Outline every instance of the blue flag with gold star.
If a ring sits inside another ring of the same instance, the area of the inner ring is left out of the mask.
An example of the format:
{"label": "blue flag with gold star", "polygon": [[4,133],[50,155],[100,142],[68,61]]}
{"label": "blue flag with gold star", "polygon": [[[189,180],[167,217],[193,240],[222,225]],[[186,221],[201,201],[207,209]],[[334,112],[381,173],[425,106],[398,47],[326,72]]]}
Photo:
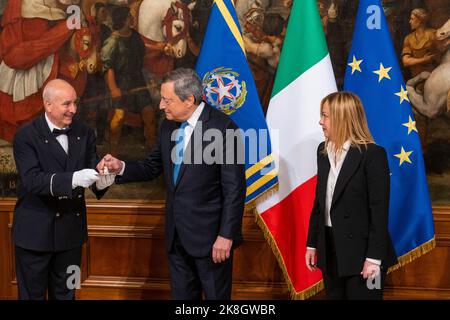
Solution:
{"label": "blue flag with gold star", "polygon": [[247,192],[246,199],[246,205],[251,203],[265,192],[278,185],[278,180],[271,148],[270,137],[266,122],[252,74],[246,58],[243,40],[236,12],[231,0],[215,0],[212,6],[203,42],[196,66],[196,71],[203,80],[204,92],[204,98],[207,103],[230,116],[239,128],[244,131]]}
{"label": "blue flag with gold star", "polygon": [[364,105],[369,126],[376,143],[384,147],[388,155],[389,166],[391,174],[389,229],[399,261],[398,265],[393,267],[394,269],[433,249],[435,245],[433,218],[420,140],[405,85],[380,0],[360,0],[344,83],[344,90],[356,93],[361,99]]}

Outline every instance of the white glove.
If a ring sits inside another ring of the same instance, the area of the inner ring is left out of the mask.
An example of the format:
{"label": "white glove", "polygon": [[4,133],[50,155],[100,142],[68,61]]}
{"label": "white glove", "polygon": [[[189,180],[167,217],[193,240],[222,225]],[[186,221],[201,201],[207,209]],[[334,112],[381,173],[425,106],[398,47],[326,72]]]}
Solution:
{"label": "white glove", "polygon": [[86,188],[93,184],[95,182],[99,180],[99,175],[96,170],[92,169],[82,169],[82,170],[74,172],[73,174],[72,183],[72,188],[81,187]]}
{"label": "white glove", "polygon": [[99,179],[96,183],[96,186],[97,190],[101,190],[106,188],[110,186],[114,183],[116,174],[104,174],[106,175],[101,175],[100,174]]}

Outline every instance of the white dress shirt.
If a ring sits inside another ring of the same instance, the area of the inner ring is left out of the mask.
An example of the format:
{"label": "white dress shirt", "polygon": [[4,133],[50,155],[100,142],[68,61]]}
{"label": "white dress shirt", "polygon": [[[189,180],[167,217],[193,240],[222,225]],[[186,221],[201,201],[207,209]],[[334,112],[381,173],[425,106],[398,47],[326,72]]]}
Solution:
{"label": "white dress shirt", "polygon": [[[350,140],[346,140],[338,157],[333,148],[333,142],[328,143],[327,150],[328,157],[330,165],[330,169],[327,182],[326,194],[325,207],[325,225],[332,228],[332,224],[330,214],[331,205],[332,201],[337,180],[344,161],[346,157],[351,144]],[[381,260],[367,258],[365,259],[380,266],[381,264]],[[308,249],[314,249],[316,248],[308,247]]]}
{"label": "white dress shirt", "polygon": [[194,112],[192,114],[188,120],[187,119],[188,124],[185,128],[184,142],[183,151],[185,151],[196,125],[201,114],[204,108],[204,102],[201,102]]}
{"label": "white dress shirt", "polygon": [[332,228],[332,224],[330,214],[331,205],[337,180],[344,161],[348,152],[351,143],[348,139],[343,145],[340,153],[338,157],[333,148],[334,147],[332,142],[328,142],[327,151],[330,167],[327,183],[326,193],[325,214],[325,225]]}
{"label": "white dress shirt", "polygon": [[[201,102],[194,112],[192,114],[188,120],[187,119],[188,124],[185,128],[184,138],[183,142],[183,151],[185,151],[189,142],[196,125],[197,125],[198,120],[204,108],[205,104],[204,102]],[[123,175],[123,173],[125,169],[125,163],[126,162],[122,161],[122,168],[118,175]]]}
{"label": "white dress shirt", "polygon": [[[67,154],[68,154],[68,138],[66,134],[61,134],[57,136],[56,139]],[[55,129],[64,130],[68,128],[60,128],[54,125],[50,120],[47,115],[48,114],[45,114],[45,118],[48,125],[50,129],[50,132],[52,132],[54,128]]]}

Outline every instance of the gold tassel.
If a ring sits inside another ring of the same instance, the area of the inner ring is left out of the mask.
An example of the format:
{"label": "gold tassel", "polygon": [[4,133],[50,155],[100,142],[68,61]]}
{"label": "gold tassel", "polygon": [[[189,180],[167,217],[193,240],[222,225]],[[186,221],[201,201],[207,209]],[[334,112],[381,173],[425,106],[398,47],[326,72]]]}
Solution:
{"label": "gold tassel", "polygon": [[324,289],[323,280],[302,291],[296,292],[288,273],[282,256],[280,251],[267,226],[259,213],[254,209],[253,211],[255,216],[256,222],[262,231],[266,240],[268,241],[268,243],[274,254],[282,271],[284,278],[289,290],[291,299],[296,300],[302,300],[307,299],[311,297],[319,292]]}
{"label": "gold tassel", "polygon": [[[281,269],[290,293],[291,300],[302,300],[307,299],[315,295],[324,289],[323,280],[300,292],[296,292],[285,266],[283,258],[280,251],[267,226],[261,216],[256,209],[257,205],[271,196],[278,191],[279,184],[277,183],[264,192],[258,197],[246,203],[245,208],[246,211],[253,211],[256,222],[262,231],[264,236],[273,252]],[[436,245],[435,236],[432,239],[398,258],[398,264],[390,267],[387,273],[394,271],[418,258],[434,249]]]}
{"label": "gold tassel", "polygon": [[[255,216],[256,222],[262,231],[264,236],[273,252],[281,269],[290,293],[291,300],[305,300],[315,295],[324,289],[324,285],[323,280],[300,292],[296,292],[285,266],[284,260],[279,249],[268,228],[261,216],[254,206],[252,210]],[[388,273],[394,271],[434,249],[436,244],[434,236],[432,239],[418,247],[398,258],[398,264],[395,265],[389,268]],[[264,195],[267,197],[277,190],[273,188],[271,193]]]}
{"label": "gold tassel", "polygon": [[405,254],[400,257],[398,257],[398,264],[395,265],[389,268],[387,273],[389,273],[400,268],[401,267],[413,261],[418,258],[434,249],[436,245],[435,237],[432,238],[432,239],[418,247]]}
{"label": "gold tassel", "polygon": [[257,204],[261,203],[262,202],[274,194],[278,189],[278,181],[277,183],[273,185],[262,193],[257,197],[251,200],[245,204],[245,211],[252,211],[256,209]]}
{"label": "gold tassel", "polygon": [[305,300],[317,294],[324,289],[324,285],[323,280],[320,280],[319,282],[304,290],[300,292],[295,292],[295,290],[292,290],[291,295],[291,299],[294,300]]}

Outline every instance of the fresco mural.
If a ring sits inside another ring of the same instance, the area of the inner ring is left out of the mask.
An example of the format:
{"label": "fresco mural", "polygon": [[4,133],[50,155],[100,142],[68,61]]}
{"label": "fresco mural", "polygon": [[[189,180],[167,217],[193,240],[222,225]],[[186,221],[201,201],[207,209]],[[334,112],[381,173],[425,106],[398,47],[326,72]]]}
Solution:
{"label": "fresco mural", "polygon": [[[41,100],[42,89],[46,82],[57,77],[67,80],[75,87],[80,100],[77,116],[95,129],[99,156],[109,153],[128,160],[145,158],[155,143],[158,126],[163,116],[159,111],[159,85],[165,72],[181,66],[194,67],[199,52],[212,0],[0,0],[1,25],[0,30],[0,198],[14,197],[17,180],[11,145],[14,134],[19,127],[43,111]],[[423,147],[431,196],[433,204],[450,204],[450,0],[384,0],[383,5],[399,60],[402,67]],[[254,76],[261,102],[265,112],[268,105],[288,19],[292,0],[236,0],[235,4],[243,34],[248,60]],[[327,41],[338,86],[342,87],[358,0],[317,0],[318,7]],[[108,199],[164,200],[164,188],[162,178],[152,182],[113,187],[108,194]],[[68,18],[67,6],[77,4],[81,10],[80,29],[68,30],[64,27]]]}

